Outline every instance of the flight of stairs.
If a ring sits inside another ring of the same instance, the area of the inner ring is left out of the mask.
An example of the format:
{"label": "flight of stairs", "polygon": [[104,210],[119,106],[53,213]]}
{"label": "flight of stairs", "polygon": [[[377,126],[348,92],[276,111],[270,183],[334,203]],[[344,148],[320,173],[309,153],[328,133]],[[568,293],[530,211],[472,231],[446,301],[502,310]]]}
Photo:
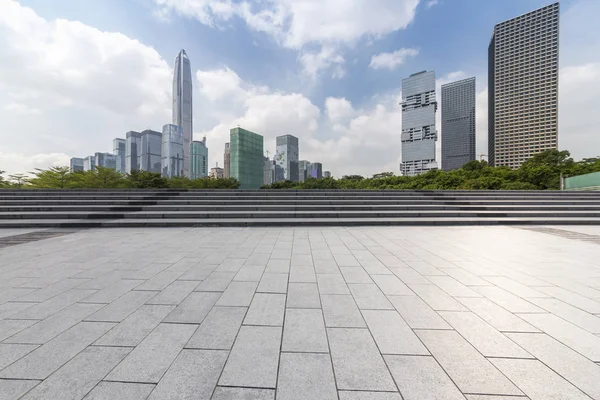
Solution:
{"label": "flight of stairs", "polygon": [[480,225],[503,224],[600,224],[600,191],[425,191],[409,191],[275,190],[148,190],[116,189],[112,190],[0,190],[0,228],[33,227],[63,228],[110,227],[241,226],[346,226],[369,225]]}

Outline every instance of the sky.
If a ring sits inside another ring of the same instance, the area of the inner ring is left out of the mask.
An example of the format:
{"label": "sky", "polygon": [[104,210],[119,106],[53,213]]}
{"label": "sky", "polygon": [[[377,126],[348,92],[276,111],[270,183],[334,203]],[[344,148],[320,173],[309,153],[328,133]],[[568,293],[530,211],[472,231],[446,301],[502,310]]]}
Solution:
{"label": "sky", "polygon": [[[551,3],[547,0],[113,0],[93,1],[65,0],[0,0],[0,169],[12,174],[55,165],[68,165],[69,157],[83,157],[98,152],[112,152],[112,138],[123,137],[128,130],[160,129],[171,120],[172,69],[175,56],[183,47],[191,60],[193,75],[194,140],[207,136],[210,167],[223,164],[224,143],[228,141],[230,128],[239,126],[265,136],[265,149],[274,154],[276,136],[288,133],[300,138],[300,159],[319,162],[335,176],[351,174],[370,175],[385,171],[399,172],[401,119],[401,80],[416,71],[435,70],[438,89],[442,84],[473,76],[477,78],[477,154],[487,154],[487,49],[495,24]],[[569,150],[575,159],[600,156],[600,111],[600,29],[596,21],[600,11],[599,0],[562,0],[560,23],[559,149]]]}

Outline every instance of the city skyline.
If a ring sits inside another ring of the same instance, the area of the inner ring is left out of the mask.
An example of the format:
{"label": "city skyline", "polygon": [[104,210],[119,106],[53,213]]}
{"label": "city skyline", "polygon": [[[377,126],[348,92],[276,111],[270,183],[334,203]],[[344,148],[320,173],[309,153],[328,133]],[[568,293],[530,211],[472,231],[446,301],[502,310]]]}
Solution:
{"label": "city skyline", "polygon": [[[223,160],[222,150],[231,126],[239,125],[265,135],[265,148],[274,150],[276,136],[287,133],[297,136],[302,143],[302,158],[321,161],[337,175],[357,173],[367,175],[384,171],[397,171],[400,155],[399,145],[400,113],[398,102],[401,79],[420,69],[435,70],[438,100],[440,85],[472,76],[477,76],[477,153],[487,154],[487,114],[486,104],[487,72],[487,47],[494,25],[551,3],[536,0],[524,4],[518,2],[474,4],[470,13],[481,17],[463,27],[451,20],[438,25],[432,23],[437,18],[465,10],[465,1],[459,0],[450,4],[444,1],[430,7],[422,0],[406,18],[409,28],[389,28],[368,47],[358,42],[355,55],[347,49],[316,46],[317,55],[307,49],[292,59],[297,68],[304,68],[306,61],[345,60],[318,68],[314,77],[302,76],[295,88],[286,84],[287,77],[296,78],[289,65],[280,65],[276,74],[264,75],[266,68],[243,68],[237,60],[246,59],[248,67],[256,63],[252,57],[231,58],[226,46],[210,52],[190,40],[192,35],[173,38],[169,33],[182,22],[190,29],[201,29],[216,38],[232,32],[228,28],[218,31],[193,18],[184,22],[174,9],[169,9],[170,22],[154,21],[146,26],[163,33],[165,43],[155,44],[134,25],[122,40],[137,39],[138,43],[130,42],[134,53],[129,73],[114,76],[115,81],[104,81],[83,68],[81,79],[70,81],[57,96],[52,116],[61,119],[52,120],[44,107],[23,97],[12,98],[14,90],[0,94],[0,108],[14,110],[7,118],[0,118],[0,134],[15,132],[11,127],[16,120],[37,139],[30,144],[20,144],[20,135],[15,134],[0,149],[0,165],[10,173],[50,165],[55,156],[63,165],[69,162],[62,153],[79,156],[112,150],[111,141],[133,128],[146,127],[158,130],[172,115],[171,104],[161,108],[166,93],[167,103],[172,100],[173,54],[183,47],[193,62],[191,73],[193,89],[194,140],[207,136],[210,167]],[[586,136],[596,117],[582,106],[591,104],[589,80],[596,76],[596,52],[586,51],[597,42],[594,36],[581,35],[579,24],[598,7],[593,1],[574,0],[560,2],[561,65],[559,121],[559,148],[571,150],[574,157],[595,156],[595,136]],[[26,10],[37,17],[35,24],[46,24],[51,36],[55,18],[62,17],[68,27],[71,21],[82,20],[85,29],[100,28],[98,39],[104,39],[103,32],[119,31],[118,23],[111,27],[89,19],[75,8],[67,14],[63,0],[52,13],[38,0],[23,0],[20,4],[4,1],[0,6],[16,10]],[[253,50],[260,56],[269,45],[276,55],[284,51],[278,43],[269,43],[268,34],[253,35],[257,45]],[[68,101],[79,86],[83,81],[95,96]],[[92,103],[101,102],[109,113],[99,118],[88,113]],[[10,51],[23,51],[12,46],[19,34],[8,27],[7,36]],[[63,118],[68,109],[77,109],[86,122]],[[459,43],[452,40],[461,29],[470,34]],[[71,46],[64,55],[75,56],[81,47]],[[253,31],[241,20],[233,19],[232,24]],[[27,164],[15,155],[13,148],[27,156]],[[92,90],[92,86],[101,82],[106,91]],[[46,121],[45,127],[33,129],[31,124]],[[441,141],[437,142],[436,157],[440,162]],[[13,79],[23,84],[23,95],[27,93],[27,81]],[[18,110],[31,113],[26,118],[18,117]],[[366,39],[370,35],[360,32],[354,37]],[[78,68],[77,60],[70,58],[73,68]],[[125,119],[117,116],[130,109]],[[107,60],[120,61],[109,53]],[[34,35],[28,41],[42,40]],[[4,85],[10,89],[10,82],[2,81]],[[427,29],[428,35],[416,34]],[[234,34],[236,42],[243,39]],[[45,77],[43,68],[38,74]]]}

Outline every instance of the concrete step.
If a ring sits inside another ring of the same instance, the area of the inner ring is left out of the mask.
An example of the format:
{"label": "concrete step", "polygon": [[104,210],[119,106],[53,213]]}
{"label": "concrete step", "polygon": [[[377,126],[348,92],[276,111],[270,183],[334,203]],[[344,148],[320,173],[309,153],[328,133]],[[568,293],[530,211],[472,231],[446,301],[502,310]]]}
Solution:
{"label": "concrete step", "polygon": [[418,217],[435,218],[520,218],[567,217],[590,218],[600,217],[600,211],[546,211],[542,210],[534,211],[518,211],[512,210],[500,211],[482,210],[476,211],[432,210],[381,211],[375,210],[348,211],[344,210],[322,211],[258,211],[246,212],[234,211],[217,211],[205,212],[177,211],[168,212],[156,211],[147,211],[127,213],[121,212],[102,212],[98,213],[77,211],[63,212],[38,212],[0,213],[0,220],[29,219],[241,219],[248,218],[270,219],[293,218],[299,219],[326,218],[414,218]]}
{"label": "concrete step", "polygon": [[294,218],[263,219],[259,218],[243,219],[156,219],[100,220],[0,220],[0,229],[5,228],[129,228],[154,227],[210,227],[283,226],[381,226],[389,225],[398,226],[435,226],[479,225],[600,225],[600,218],[589,218],[563,217],[561,218],[373,218],[365,219],[343,218],[320,218],[316,219]]}

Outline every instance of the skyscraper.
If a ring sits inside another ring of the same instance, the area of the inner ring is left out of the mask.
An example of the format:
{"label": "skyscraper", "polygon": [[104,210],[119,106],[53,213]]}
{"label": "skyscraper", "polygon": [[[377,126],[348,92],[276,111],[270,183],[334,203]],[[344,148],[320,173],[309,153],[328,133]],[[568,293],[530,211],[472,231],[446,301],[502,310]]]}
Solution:
{"label": "skyscraper", "polygon": [[444,172],[460,168],[468,162],[476,159],[476,98],[475,77],[442,85],[441,90],[441,165]]}
{"label": "skyscraper", "polygon": [[141,132],[130,131],[126,133],[126,142],[125,165],[125,173],[129,174],[134,170],[141,170]]}
{"label": "skyscraper", "polygon": [[318,179],[320,179],[323,177],[322,172],[322,164],[317,162],[313,162],[315,163],[311,163],[311,172],[310,177]]}
{"label": "skyscraper", "polygon": [[324,171],[323,173],[323,177],[326,178],[331,178],[332,176],[330,171]]}
{"label": "skyscraper", "polygon": [[182,128],[179,126],[171,124],[167,124],[163,126],[162,139],[161,158],[162,176],[170,178],[183,176],[183,159],[184,149]]}
{"label": "skyscraper", "polygon": [[115,169],[116,171],[116,163],[117,159],[115,155],[110,153],[103,153],[97,152],[94,157],[95,161],[95,166],[98,167],[104,168]]}
{"label": "skyscraper", "polygon": [[126,140],[121,138],[115,138],[113,141],[113,152],[116,157],[116,171],[124,174],[126,171]]}
{"label": "skyscraper", "polygon": [[267,157],[264,157],[263,181],[264,186],[265,185],[269,185],[273,183],[274,183],[275,179],[274,175],[275,171],[275,161],[272,160]]}
{"label": "skyscraper", "polygon": [[437,108],[435,92],[435,71],[423,71],[411,75],[407,78],[402,80],[402,131],[401,135],[402,149],[402,161],[400,169],[403,176],[414,176],[437,168],[435,143],[437,139],[437,133],[435,123],[435,115]]}
{"label": "skyscraper", "polygon": [[490,165],[517,168],[525,161],[537,153],[550,149],[556,149],[558,145],[558,94],[559,62],[558,58],[559,24],[559,4],[558,2],[498,24],[494,28],[493,34],[488,50],[488,158]]}
{"label": "skyscraper", "polygon": [[276,163],[282,170],[282,177],[276,176],[276,180],[288,180],[296,182],[299,181],[298,171],[299,155],[299,146],[297,137],[290,135],[284,135],[276,137],[276,152],[275,159]]}
{"label": "skyscraper", "polygon": [[263,150],[263,136],[238,127],[230,130],[230,171],[231,177],[236,178],[240,183],[240,189],[257,189],[262,186],[263,178],[264,161]]}
{"label": "skyscraper", "polygon": [[91,171],[95,170],[96,167],[96,163],[95,156],[88,156],[84,158],[83,163],[83,171]]}
{"label": "skyscraper", "polygon": [[229,179],[230,175],[230,143],[225,143],[224,158],[224,177]]}
{"label": "skyscraper", "polygon": [[206,146],[206,137],[204,137],[202,141],[192,141],[191,150],[191,160],[190,158],[191,170],[190,174],[191,179],[197,179],[207,177],[208,173],[208,150]]}
{"label": "skyscraper", "polygon": [[140,151],[140,169],[143,171],[147,171],[155,173],[161,173],[162,134],[159,132],[151,130],[145,130],[141,132]]}
{"label": "skyscraper", "polygon": [[84,169],[84,159],[82,158],[72,157],[70,160],[70,172],[83,171]]}
{"label": "skyscraper", "polygon": [[310,162],[306,160],[302,160],[300,161],[299,162],[299,182],[304,182],[304,180],[308,177],[310,177]]}
{"label": "skyscraper", "polygon": [[183,48],[178,54],[175,60],[174,66],[173,87],[173,97],[172,124],[182,127],[183,137],[183,166],[184,176],[190,177],[190,156],[193,126],[192,101],[192,81],[190,60]]}

